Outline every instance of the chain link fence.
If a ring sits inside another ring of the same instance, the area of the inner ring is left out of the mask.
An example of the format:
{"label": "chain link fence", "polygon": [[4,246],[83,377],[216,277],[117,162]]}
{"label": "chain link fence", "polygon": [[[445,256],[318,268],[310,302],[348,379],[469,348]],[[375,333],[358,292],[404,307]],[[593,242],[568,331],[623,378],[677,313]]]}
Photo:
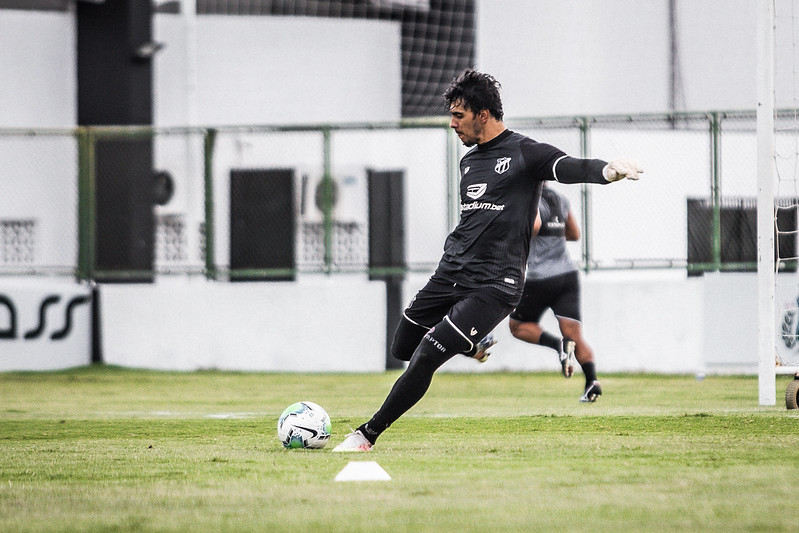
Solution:
{"label": "chain link fence", "polygon": [[21,130],[0,133],[0,255],[0,273],[25,274],[75,274],[78,252],[78,144],[74,132],[69,130]]}
{"label": "chain link fence", "polygon": [[[441,118],[385,124],[208,128],[99,127],[62,130],[0,130],[0,275],[51,274],[101,280],[151,281],[155,275],[201,275],[216,279],[291,279],[307,273],[372,273],[385,265],[373,260],[379,246],[399,247],[399,270],[424,273],[436,268],[445,238],[459,217],[458,160],[466,151]],[[569,245],[584,270],[657,268],[682,269],[689,271],[755,269],[750,210],[757,192],[755,114],[714,112],[677,115],[644,115],[506,120],[508,127],[579,157],[634,157],[646,168],[640,183],[620,182],[609,186],[553,184],[568,196],[583,225],[583,240]],[[400,225],[386,229],[382,210],[399,210]],[[382,233],[388,241],[374,241]]]}

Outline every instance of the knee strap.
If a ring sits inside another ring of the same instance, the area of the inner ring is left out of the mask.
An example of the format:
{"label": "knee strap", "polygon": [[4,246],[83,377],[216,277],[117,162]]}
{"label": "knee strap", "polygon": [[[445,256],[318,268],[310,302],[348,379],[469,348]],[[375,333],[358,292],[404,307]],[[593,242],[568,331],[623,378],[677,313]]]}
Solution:
{"label": "knee strap", "polygon": [[426,333],[423,338],[422,343],[427,343],[429,347],[429,352],[436,353],[446,357],[447,359],[455,354],[467,352],[473,348],[473,343],[459,330],[452,323],[447,316],[442,321],[437,324]]}
{"label": "knee strap", "polygon": [[412,321],[403,314],[398,325],[394,335],[391,347],[391,352],[392,356],[399,360],[405,361],[409,361],[420,342],[429,329],[428,327],[422,325]]}

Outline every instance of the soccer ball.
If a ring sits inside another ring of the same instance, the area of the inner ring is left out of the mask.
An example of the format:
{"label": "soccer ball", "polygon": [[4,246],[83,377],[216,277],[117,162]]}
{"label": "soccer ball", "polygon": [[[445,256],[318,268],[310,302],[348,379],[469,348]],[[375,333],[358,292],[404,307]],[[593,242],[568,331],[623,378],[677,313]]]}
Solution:
{"label": "soccer ball", "polygon": [[330,438],[332,426],[329,416],[325,410],[317,404],[307,401],[303,401],[292,404],[285,409],[279,418],[277,426],[278,437],[285,448],[304,448],[319,449],[324,447]]}

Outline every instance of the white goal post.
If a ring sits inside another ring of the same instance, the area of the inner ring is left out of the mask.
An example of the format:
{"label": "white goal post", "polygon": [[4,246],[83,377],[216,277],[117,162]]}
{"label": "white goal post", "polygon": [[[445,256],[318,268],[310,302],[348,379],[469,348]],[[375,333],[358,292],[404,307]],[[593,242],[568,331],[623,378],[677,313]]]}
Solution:
{"label": "white goal post", "polygon": [[[776,36],[777,19],[776,4],[779,0],[757,0],[757,185],[758,302],[759,405],[776,405],[776,376],[780,374],[796,374],[799,370],[799,364],[780,357],[778,352],[777,307],[778,268],[781,260],[797,261],[795,257],[774,257],[775,235],[778,225],[776,205],[781,193],[779,172],[777,162],[777,122],[775,118],[777,103],[775,92],[775,69],[777,65]],[[798,59],[795,54],[796,30],[793,17],[795,0],[782,0],[791,3],[789,28],[792,54],[790,67],[795,73]],[[799,278],[794,276],[791,281],[793,294],[799,294]],[[798,87],[791,86],[792,106],[796,107]],[[793,184],[793,193],[797,190],[796,184],[799,179],[794,173],[786,178]],[[795,324],[791,321],[791,344],[795,343],[797,338]],[[785,311],[793,317],[799,316],[799,307]],[[795,151],[789,157],[795,160],[799,154]],[[786,333],[784,324],[781,333],[784,341]],[[799,130],[794,130],[790,133],[795,136]],[[789,66],[781,64],[781,68]]]}
{"label": "white goal post", "polygon": [[757,11],[757,144],[758,192],[757,196],[758,302],[759,405],[776,405],[775,371],[776,367],[775,345],[776,341],[776,319],[775,298],[776,268],[773,254],[775,218],[774,206],[776,171],[774,167],[774,13],[773,0],[758,0]]}

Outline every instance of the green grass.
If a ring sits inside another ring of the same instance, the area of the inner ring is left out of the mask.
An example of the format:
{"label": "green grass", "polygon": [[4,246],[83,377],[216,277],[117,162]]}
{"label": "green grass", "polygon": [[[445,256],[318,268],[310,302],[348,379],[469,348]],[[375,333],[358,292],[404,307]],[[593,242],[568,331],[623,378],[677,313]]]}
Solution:
{"label": "green grass", "polygon": [[[691,376],[603,375],[604,396],[595,404],[578,404],[582,376],[570,380],[548,373],[438,374],[427,396],[385,433],[371,454],[331,454],[332,447],[379,406],[398,374],[314,375],[209,372],[171,373],[95,367],[61,372],[0,374],[0,531],[439,531],[797,531],[795,507],[799,472],[799,412],[786,410],[780,397],[776,407],[757,406],[757,377],[711,377],[699,382]],[[329,410],[333,423],[333,442],[321,451],[284,450],[276,438],[276,419],[285,406],[298,400],[312,400]],[[334,482],[335,475],[351,460],[375,460],[392,476],[392,481]],[[777,385],[779,398],[789,378],[780,378]]]}

